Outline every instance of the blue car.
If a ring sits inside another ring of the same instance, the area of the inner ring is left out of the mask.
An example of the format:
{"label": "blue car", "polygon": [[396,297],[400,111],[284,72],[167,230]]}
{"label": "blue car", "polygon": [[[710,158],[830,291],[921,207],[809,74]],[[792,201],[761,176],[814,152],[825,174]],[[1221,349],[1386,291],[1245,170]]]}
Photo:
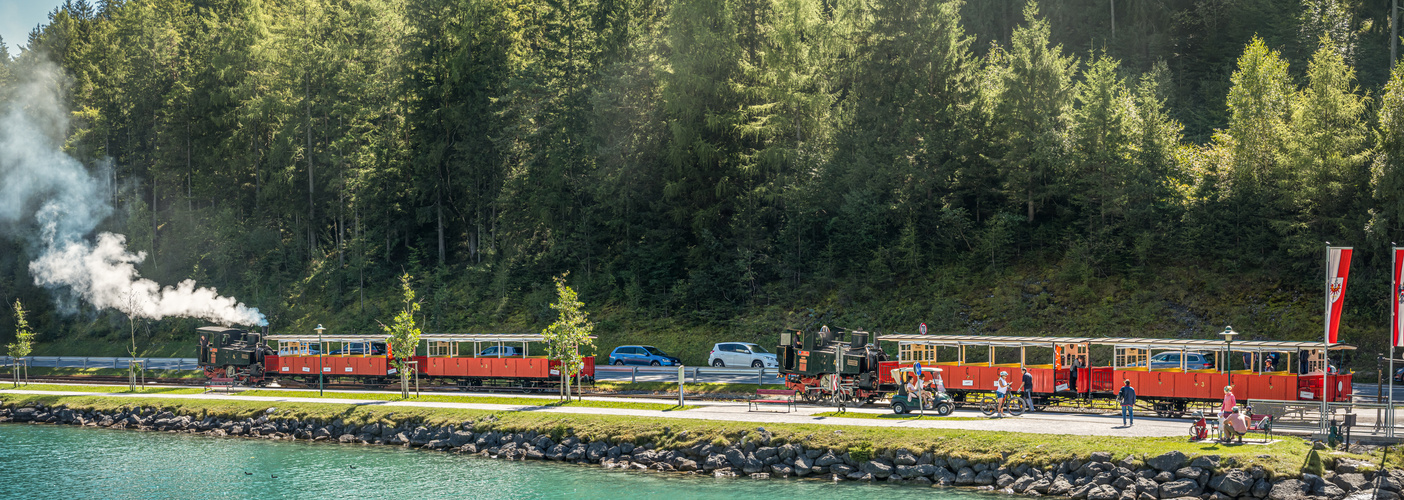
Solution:
{"label": "blue car", "polygon": [[615,348],[609,357],[609,364],[614,365],[640,365],[663,366],[676,366],[681,364],[679,359],[668,355],[662,351],[652,346],[635,346],[620,346]]}

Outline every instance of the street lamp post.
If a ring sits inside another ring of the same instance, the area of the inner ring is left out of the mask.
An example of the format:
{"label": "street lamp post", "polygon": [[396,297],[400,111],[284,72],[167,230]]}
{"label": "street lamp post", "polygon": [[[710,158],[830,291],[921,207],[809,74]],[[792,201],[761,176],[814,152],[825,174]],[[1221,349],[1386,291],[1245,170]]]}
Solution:
{"label": "street lamp post", "polygon": [[322,350],[323,346],[322,341],[322,332],[326,329],[321,325],[319,324],[315,329],[318,335],[318,353],[319,397],[323,396],[323,371]]}
{"label": "street lamp post", "polygon": [[1226,326],[1225,330],[1219,334],[1225,337],[1227,355],[1225,362],[1225,369],[1228,374],[1228,385],[1232,387],[1232,371],[1231,367],[1232,357],[1231,343],[1233,338],[1238,333],[1233,330],[1231,326]]}

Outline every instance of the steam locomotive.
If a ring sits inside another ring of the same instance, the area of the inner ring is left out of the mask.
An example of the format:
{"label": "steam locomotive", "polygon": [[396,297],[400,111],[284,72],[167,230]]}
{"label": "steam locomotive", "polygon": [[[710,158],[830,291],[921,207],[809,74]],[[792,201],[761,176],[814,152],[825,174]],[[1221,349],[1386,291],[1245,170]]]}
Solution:
{"label": "steam locomotive", "polygon": [[884,364],[897,365],[888,361],[884,352],[869,341],[869,333],[855,330],[846,332],[849,339],[844,341],[844,332],[836,332],[824,325],[816,333],[782,332],[777,352],[781,376],[785,379],[786,386],[807,402],[828,402],[836,404],[857,403],[870,403],[896,391],[898,385],[891,380],[883,380],[880,374]]}
{"label": "steam locomotive", "polygon": [[200,333],[199,350],[196,357],[207,378],[225,378],[234,379],[241,383],[254,383],[262,381],[265,374],[265,357],[272,353],[262,340],[266,332],[252,332],[236,328],[208,326],[196,329]]}

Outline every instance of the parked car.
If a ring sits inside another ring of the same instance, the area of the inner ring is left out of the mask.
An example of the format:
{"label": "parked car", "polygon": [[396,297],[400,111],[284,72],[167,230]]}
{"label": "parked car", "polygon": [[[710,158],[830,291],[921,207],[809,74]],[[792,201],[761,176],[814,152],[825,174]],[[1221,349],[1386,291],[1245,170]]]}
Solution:
{"label": "parked car", "polygon": [[777,355],[769,352],[759,345],[752,343],[727,342],[723,343],[717,343],[709,354],[709,365],[716,367],[734,366],[739,367],[748,366],[756,368],[765,367],[769,368],[778,367]]}
{"label": "parked car", "polygon": [[521,348],[517,346],[494,346],[486,349],[478,354],[479,357],[522,357],[524,354]]}
{"label": "parked car", "polygon": [[[367,354],[367,343],[353,343],[332,351],[328,354],[333,355],[363,355]],[[378,356],[386,354],[386,344],[382,343],[374,343],[370,345],[370,355]]]}
{"label": "parked car", "polygon": [[[1151,369],[1155,370],[1162,369],[1172,369],[1181,367],[1181,359],[1182,353],[1176,352],[1164,352],[1150,357]],[[1184,352],[1185,369],[1191,370],[1204,369],[1209,369],[1214,367],[1214,363],[1213,358],[1203,353],[1195,352]],[[1140,367],[1144,367],[1146,362],[1137,362],[1130,366]]]}
{"label": "parked car", "polygon": [[[278,356],[297,356],[304,355],[304,350],[292,350],[282,349],[278,351]],[[312,355],[314,356],[320,354],[320,349],[318,345],[314,344],[304,345],[306,355]]]}
{"label": "parked car", "polygon": [[609,364],[614,365],[640,365],[663,366],[676,366],[681,364],[679,359],[668,355],[662,351],[652,346],[631,345],[633,346],[617,346],[609,356]]}

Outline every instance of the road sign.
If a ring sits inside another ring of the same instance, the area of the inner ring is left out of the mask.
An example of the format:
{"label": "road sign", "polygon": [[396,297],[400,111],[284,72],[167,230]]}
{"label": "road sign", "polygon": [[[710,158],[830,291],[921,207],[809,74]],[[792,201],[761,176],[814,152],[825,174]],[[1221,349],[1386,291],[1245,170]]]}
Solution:
{"label": "road sign", "polygon": [[919,327],[919,333],[924,335],[928,332],[927,326],[925,323],[921,323]]}

